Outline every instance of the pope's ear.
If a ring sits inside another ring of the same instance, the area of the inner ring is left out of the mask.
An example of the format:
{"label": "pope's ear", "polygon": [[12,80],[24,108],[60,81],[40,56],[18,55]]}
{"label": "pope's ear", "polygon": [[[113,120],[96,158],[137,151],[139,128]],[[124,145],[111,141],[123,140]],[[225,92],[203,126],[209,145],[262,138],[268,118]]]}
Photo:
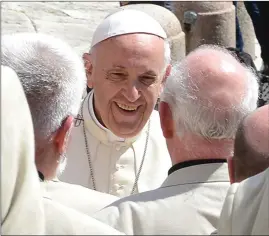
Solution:
{"label": "pope's ear", "polygon": [[93,87],[92,76],[92,70],[93,68],[91,55],[88,53],[84,53],[83,56],[84,66],[87,79],[87,84],[89,88],[92,88]]}

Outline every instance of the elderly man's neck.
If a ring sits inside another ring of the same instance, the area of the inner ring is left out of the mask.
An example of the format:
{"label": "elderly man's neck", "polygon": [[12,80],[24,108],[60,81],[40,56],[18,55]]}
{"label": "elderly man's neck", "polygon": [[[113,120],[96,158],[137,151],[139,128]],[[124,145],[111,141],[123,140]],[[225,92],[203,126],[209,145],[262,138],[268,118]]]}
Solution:
{"label": "elderly man's neck", "polygon": [[184,139],[183,141],[174,146],[171,151],[171,157],[173,165],[179,163],[192,160],[218,159],[226,159],[232,156],[233,155],[233,151],[234,141],[232,140],[216,140],[196,139]]}
{"label": "elderly man's neck", "polygon": [[43,174],[45,180],[51,180],[55,178],[57,174],[57,171],[61,162],[59,160],[59,155],[56,155],[56,153],[54,149],[48,145],[44,148],[39,148],[36,150],[35,157],[35,162],[37,170]]}

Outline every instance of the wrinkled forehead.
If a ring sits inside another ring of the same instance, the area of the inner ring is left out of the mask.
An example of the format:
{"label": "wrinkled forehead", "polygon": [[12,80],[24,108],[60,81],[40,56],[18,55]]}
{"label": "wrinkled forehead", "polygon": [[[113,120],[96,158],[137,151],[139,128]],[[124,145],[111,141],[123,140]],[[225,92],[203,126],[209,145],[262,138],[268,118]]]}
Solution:
{"label": "wrinkled forehead", "polygon": [[164,45],[164,40],[157,36],[149,34],[140,33],[131,34],[118,36],[110,38],[96,45],[93,54],[93,56],[96,61],[96,65],[98,66],[98,63],[109,66],[116,65],[128,69],[134,68],[144,70],[154,70],[157,72],[164,69],[164,64],[165,58]]}

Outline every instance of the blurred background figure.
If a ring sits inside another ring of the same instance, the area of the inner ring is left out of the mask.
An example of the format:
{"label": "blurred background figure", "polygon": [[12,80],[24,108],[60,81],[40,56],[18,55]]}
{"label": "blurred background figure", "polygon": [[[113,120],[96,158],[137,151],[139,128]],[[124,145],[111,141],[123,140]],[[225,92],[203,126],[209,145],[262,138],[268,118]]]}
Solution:
{"label": "blurred background figure", "polygon": [[236,49],[237,49],[241,52],[243,51],[244,45],[242,34],[239,23],[237,12],[237,1],[233,1],[233,3],[236,9],[235,8],[236,23],[235,21],[236,27]]}
{"label": "blurred background figure", "polygon": [[265,27],[269,21],[269,2],[267,1],[244,1],[245,6],[248,13],[252,20],[256,36],[261,48],[261,57],[263,61],[263,67],[261,71],[260,72],[260,95],[259,106],[266,105],[264,104],[269,104],[269,30]]}
{"label": "blurred background figure", "polygon": [[266,27],[264,27],[269,20],[269,2],[267,1],[245,1],[244,3],[250,17],[251,17],[255,32],[256,36],[261,48],[261,55],[263,62],[263,70],[260,72],[268,77],[269,75],[269,31],[264,28]]}
{"label": "blurred background figure", "polygon": [[259,81],[259,92],[258,107],[260,107],[264,105],[269,103],[269,84],[268,77],[263,75],[257,70],[252,58],[251,55],[247,53],[236,48],[228,47],[230,48],[227,48],[242,64],[250,68],[256,75]]}

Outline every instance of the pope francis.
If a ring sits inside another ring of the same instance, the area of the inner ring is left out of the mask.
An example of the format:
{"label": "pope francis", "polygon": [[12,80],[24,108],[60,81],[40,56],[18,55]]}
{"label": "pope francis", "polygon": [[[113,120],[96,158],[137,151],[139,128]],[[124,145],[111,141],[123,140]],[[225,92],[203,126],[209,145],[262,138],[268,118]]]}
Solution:
{"label": "pope francis", "polygon": [[81,110],[73,131],[67,153],[67,166],[60,178],[63,181],[84,186],[99,191],[122,197],[156,188],[160,186],[166,177],[171,163],[164,138],[161,131],[158,113],[153,110],[159,96],[162,91],[163,85],[170,72],[170,50],[166,34],[158,22],[146,14],[137,10],[125,9],[109,15],[97,28],[94,33],[90,52],[83,55],[84,62],[89,87],[94,88],[85,98],[82,103]]}

